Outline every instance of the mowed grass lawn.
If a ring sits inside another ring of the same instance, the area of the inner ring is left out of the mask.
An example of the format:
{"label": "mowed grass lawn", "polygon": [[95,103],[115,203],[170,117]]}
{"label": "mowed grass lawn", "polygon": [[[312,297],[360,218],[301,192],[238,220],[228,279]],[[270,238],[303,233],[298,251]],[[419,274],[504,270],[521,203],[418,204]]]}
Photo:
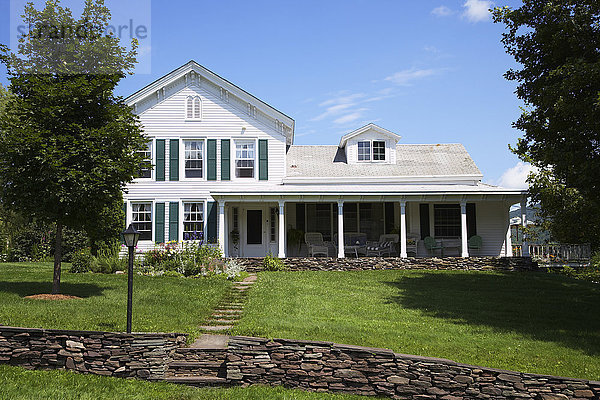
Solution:
{"label": "mowed grass lawn", "polygon": [[349,344],[388,348],[401,353],[448,358],[459,362],[512,370],[600,380],[600,285],[552,274],[538,273],[513,273],[442,271],[389,271],[326,272],[262,272],[252,290],[243,317],[235,329],[236,334],[272,337],[323,340]]}
{"label": "mowed grass lawn", "polygon": [[155,383],[125,379],[90,375],[83,375],[68,371],[30,371],[17,367],[0,365],[0,400],[111,400],[115,399],[124,400],[227,400],[352,400],[366,399],[365,397],[350,395],[337,395],[322,393],[312,393],[278,387],[253,386],[246,388],[231,388],[227,389],[207,388],[200,389],[179,385],[164,383]]}
{"label": "mowed grass lawn", "polygon": [[[61,284],[61,293],[81,297],[81,299],[50,301],[46,300],[25,299],[25,296],[43,293],[50,293],[53,269],[52,263],[2,263],[0,267],[0,324],[12,326],[61,329],[116,331],[126,331],[127,275],[82,273],[82,274],[68,273],[68,265],[63,265]],[[134,332],[174,332],[187,333],[193,336],[199,336],[198,326],[211,314],[213,308],[232,286],[232,282],[219,278],[186,279],[170,277],[150,277],[134,275],[132,328]]]}

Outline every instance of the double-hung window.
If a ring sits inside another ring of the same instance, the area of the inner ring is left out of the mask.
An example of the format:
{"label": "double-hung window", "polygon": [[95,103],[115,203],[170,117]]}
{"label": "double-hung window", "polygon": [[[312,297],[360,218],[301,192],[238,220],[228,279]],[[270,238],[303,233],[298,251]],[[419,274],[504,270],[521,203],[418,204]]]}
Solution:
{"label": "double-hung window", "polygon": [[254,172],[255,160],[255,141],[236,141],[236,147],[235,170],[236,178],[254,178],[255,174]]}
{"label": "double-hung window", "polygon": [[385,161],[385,141],[358,141],[358,161]]}
{"label": "double-hung window", "polygon": [[145,202],[143,203],[132,203],[132,224],[135,229],[140,233],[139,240],[152,240],[152,202]]}
{"label": "double-hung window", "polygon": [[204,236],[204,203],[200,202],[183,202],[184,210],[183,233],[183,240],[203,240]]}
{"label": "double-hung window", "polygon": [[370,161],[371,159],[371,142],[369,141],[360,141],[362,142],[358,142],[358,160],[361,161]]}
{"label": "double-hung window", "polygon": [[434,231],[435,237],[461,237],[461,212],[459,204],[434,204]]}
{"label": "double-hung window", "polygon": [[[139,152],[143,157],[144,162],[148,164],[151,164],[152,160],[152,141],[149,141],[147,145],[146,149]],[[143,169],[142,167],[139,178],[151,178],[152,174],[151,176],[152,171],[150,167],[144,167]]]}
{"label": "double-hung window", "polygon": [[203,178],[203,141],[199,140],[184,140],[185,150],[185,178]]}
{"label": "double-hung window", "polygon": [[376,161],[384,161],[385,159],[385,141],[373,141],[373,160]]}

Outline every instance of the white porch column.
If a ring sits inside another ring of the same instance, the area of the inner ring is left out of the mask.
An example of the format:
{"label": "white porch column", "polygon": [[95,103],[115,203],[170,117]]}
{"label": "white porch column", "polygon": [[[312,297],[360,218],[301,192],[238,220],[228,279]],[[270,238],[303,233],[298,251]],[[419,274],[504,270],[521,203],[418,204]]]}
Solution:
{"label": "white porch column", "polygon": [[465,200],[460,202],[461,214],[461,236],[462,248],[462,252],[461,257],[469,257],[468,248],[467,227],[466,204]]}
{"label": "white porch column", "polygon": [[343,258],[345,257],[344,246],[344,237],[343,214],[343,200],[339,200],[338,203],[338,258]]}
{"label": "white porch column", "polygon": [[400,257],[405,258],[407,257],[407,245],[406,222],[406,201],[401,201],[400,204]]}
{"label": "white porch column", "polygon": [[226,251],[225,238],[225,202],[226,201],[222,200],[218,202],[218,244],[224,257],[228,255],[224,251]]}
{"label": "white porch column", "polygon": [[285,210],[285,202],[281,199],[278,204],[279,206],[279,219],[278,230],[279,228],[278,237],[278,258],[285,258],[285,216],[284,212]]}
{"label": "white porch column", "polygon": [[526,235],[525,230],[527,223],[526,206],[527,208],[527,199],[525,196],[522,200],[520,205],[521,209],[521,222],[523,230],[522,233],[522,249],[521,256],[524,257],[528,257],[530,256],[529,251],[529,246],[528,244]]}
{"label": "white porch column", "polygon": [[505,242],[505,256],[508,257],[513,257],[512,248],[511,228],[510,221],[510,205],[507,211],[507,230]]}

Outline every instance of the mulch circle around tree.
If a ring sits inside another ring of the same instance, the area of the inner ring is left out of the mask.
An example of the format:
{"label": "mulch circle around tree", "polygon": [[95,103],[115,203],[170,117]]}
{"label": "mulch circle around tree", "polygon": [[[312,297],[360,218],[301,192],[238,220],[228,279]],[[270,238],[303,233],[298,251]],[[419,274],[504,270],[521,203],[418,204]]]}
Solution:
{"label": "mulch circle around tree", "polygon": [[28,299],[45,300],[64,300],[77,299],[81,299],[81,297],[71,295],[57,294],[38,294],[34,295],[24,296]]}

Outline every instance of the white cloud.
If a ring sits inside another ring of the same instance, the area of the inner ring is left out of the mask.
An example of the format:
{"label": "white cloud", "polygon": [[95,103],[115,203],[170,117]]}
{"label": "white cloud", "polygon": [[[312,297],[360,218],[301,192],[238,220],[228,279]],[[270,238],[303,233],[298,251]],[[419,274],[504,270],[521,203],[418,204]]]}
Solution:
{"label": "white cloud", "polygon": [[385,78],[385,80],[403,86],[409,86],[416,80],[424,78],[430,76],[435,75],[438,71],[434,69],[420,69],[412,68],[397,72]]}
{"label": "white cloud", "polygon": [[455,12],[446,6],[442,5],[433,9],[431,12],[432,15],[439,17],[444,17],[452,15]]}
{"label": "white cloud", "polygon": [[503,173],[498,182],[498,185],[502,187],[516,189],[528,189],[528,184],[526,180],[530,172],[536,172],[538,169],[530,164],[526,163],[520,161],[514,166],[508,169]]}
{"label": "white cloud", "polygon": [[467,18],[470,22],[479,22],[489,20],[491,13],[488,11],[493,7],[493,2],[489,0],[466,0],[463,6],[465,9],[463,16]]}
{"label": "white cloud", "polygon": [[363,117],[363,112],[367,110],[366,108],[361,108],[349,114],[344,115],[334,120],[333,123],[338,124],[344,124],[348,123],[353,122]]}

